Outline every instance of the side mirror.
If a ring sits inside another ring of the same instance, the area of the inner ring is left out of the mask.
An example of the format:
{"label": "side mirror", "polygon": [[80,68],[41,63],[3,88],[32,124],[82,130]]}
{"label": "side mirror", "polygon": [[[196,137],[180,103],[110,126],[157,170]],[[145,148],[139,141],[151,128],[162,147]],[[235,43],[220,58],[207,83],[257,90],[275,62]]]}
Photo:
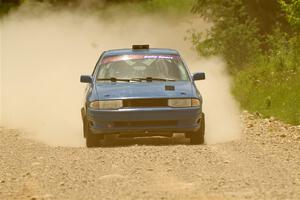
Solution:
{"label": "side mirror", "polygon": [[92,83],[93,81],[92,77],[88,75],[81,75],[80,78],[80,82],[85,83]]}
{"label": "side mirror", "polygon": [[201,80],[205,80],[205,73],[201,72],[196,73],[192,74],[193,81]]}

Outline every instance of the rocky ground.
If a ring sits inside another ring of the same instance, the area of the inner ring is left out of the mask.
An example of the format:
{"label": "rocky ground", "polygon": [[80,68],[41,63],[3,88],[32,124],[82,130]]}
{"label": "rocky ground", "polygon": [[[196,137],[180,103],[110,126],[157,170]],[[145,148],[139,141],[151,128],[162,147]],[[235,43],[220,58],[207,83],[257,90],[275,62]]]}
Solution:
{"label": "rocky ground", "polygon": [[300,127],[287,125],[273,119],[264,119],[247,114],[242,115],[245,126],[242,138],[236,141],[221,144],[192,146],[183,138],[178,137],[171,139],[163,138],[154,138],[136,139],[119,141],[115,147],[105,147],[90,149],[85,148],[51,147],[22,137],[18,131],[1,128],[0,151],[0,199],[153,199],[300,199]]}

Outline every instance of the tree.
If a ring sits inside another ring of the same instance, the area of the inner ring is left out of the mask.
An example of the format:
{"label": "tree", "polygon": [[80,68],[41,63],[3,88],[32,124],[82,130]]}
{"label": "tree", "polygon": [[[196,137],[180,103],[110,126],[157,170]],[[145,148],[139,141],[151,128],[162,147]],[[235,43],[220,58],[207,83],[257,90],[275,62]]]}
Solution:
{"label": "tree", "polygon": [[228,64],[230,71],[233,72],[248,65],[256,57],[260,50],[260,37],[256,19],[250,17],[242,0],[198,0],[191,11],[198,14],[206,20],[213,23],[213,27],[205,34],[202,33],[192,32],[190,39],[200,54],[205,56],[216,55],[223,55]]}
{"label": "tree", "polygon": [[231,70],[235,71],[253,64],[259,55],[266,54],[270,51],[273,45],[269,40],[269,36],[273,34],[275,30],[282,32],[285,35],[292,36],[296,34],[295,30],[300,30],[300,0],[289,0],[289,4],[286,0],[203,0],[197,0],[192,11],[198,14],[205,19],[213,24],[213,26],[206,34],[194,32],[191,35],[191,40],[198,51],[201,55],[208,56],[218,54],[222,55],[228,63]]}

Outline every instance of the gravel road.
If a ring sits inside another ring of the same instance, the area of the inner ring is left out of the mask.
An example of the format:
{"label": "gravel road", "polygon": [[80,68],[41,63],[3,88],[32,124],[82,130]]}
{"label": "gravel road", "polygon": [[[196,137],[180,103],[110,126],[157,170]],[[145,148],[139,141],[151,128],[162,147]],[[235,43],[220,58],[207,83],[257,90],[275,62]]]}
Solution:
{"label": "gravel road", "polygon": [[287,125],[273,119],[264,119],[244,113],[242,116],[244,125],[243,133],[240,140],[219,144],[192,146],[182,137],[178,136],[172,139],[162,138],[150,138],[125,140],[119,141],[116,146],[90,149],[84,148],[52,147],[24,138],[18,131],[1,128],[0,151],[0,199],[130,199],[281,199],[300,199],[300,127]]}

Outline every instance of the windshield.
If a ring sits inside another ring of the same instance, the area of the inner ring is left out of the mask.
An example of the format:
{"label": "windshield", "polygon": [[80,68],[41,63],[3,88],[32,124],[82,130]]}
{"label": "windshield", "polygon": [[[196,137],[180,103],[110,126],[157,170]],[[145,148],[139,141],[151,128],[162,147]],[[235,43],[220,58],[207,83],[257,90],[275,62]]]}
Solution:
{"label": "windshield", "polygon": [[101,63],[97,76],[97,81],[186,81],[190,79],[183,63],[178,55],[125,55],[123,56],[115,56],[104,58]]}

